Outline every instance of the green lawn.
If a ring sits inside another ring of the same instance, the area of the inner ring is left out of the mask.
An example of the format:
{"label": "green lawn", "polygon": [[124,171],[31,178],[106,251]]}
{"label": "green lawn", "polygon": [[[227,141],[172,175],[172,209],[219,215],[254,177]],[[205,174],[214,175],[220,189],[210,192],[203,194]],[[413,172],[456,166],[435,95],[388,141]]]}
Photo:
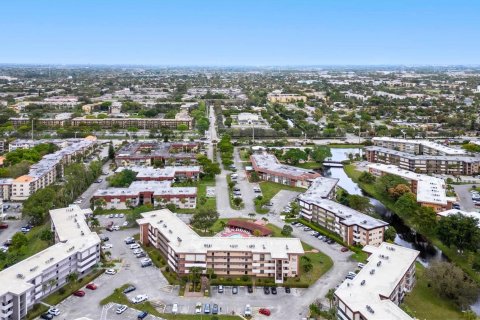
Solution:
{"label": "green lawn", "polygon": [[427,320],[447,319],[450,320],[463,319],[462,314],[454,304],[447,300],[440,297],[430,288],[429,289],[425,273],[426,269],[422,265],[417,263],[416,268],[416,273],[417,281],[412,292],[408,294],[402,306],[404,310],[418,319]]}
{"label": "green lawn", "polygon": [[[208,198],[206,196],[206,190],[208,186],[215,186],[215,180],[201,180],[197,182],[192,184],[176,183],[175,186],[192,186],[197,187],[197,205],[196,209],[176,209],[176,213],[193,213],[200,209],[209,209],[216,210],[216,197]],[[205,203],[202,203],[202,198],[206,199]]]}
{"label": "green lawn", "polygon": [[[302,270],[299,278],[288,278],[284,283],[285,286],[290,286],[294,287],[303,286],[305,287],[313,284],[314,283],[333,266],[333,262],[331,258],[323,253],[322,252],[314,253],[309,252],[304,255],[309,258],[313,266],[313,267],[309,272],[305,272]],[[313,249],[310,245],[302,242],[303,247],[305,251],[309,251]]]}
{"label": "green lawn", "polygon": [[281,184],[268,181],[263,181],[259,183],[259,185],[262,191],[262,197],[263,197],[262,201],[255,204],[255,208],[257,213],[267,213],[268,209],[262,208],[263,204],[269,202],[279,191],[284,190],[300,192],[302,193],[306,191],[306,189],[297,187],[293,187]]}

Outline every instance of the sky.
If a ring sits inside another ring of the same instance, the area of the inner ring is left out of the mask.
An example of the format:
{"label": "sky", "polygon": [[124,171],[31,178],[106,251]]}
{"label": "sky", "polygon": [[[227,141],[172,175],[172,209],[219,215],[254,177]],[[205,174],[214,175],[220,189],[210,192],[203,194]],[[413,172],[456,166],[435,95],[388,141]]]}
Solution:
{"label": "sky", "polygon": [[480,1],[475,0],[227,0],[32,0],[0,1],[0,63],[41,64],[120,64],[143,65],[271,66],[296,65],[417,65],[480,64]]}

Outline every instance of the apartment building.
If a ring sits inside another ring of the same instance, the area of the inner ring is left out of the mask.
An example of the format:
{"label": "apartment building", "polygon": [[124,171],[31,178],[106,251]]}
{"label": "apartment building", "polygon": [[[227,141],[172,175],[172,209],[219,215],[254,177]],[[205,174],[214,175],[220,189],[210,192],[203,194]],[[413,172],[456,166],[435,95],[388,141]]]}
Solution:
{"label": "apartment building", "polygon": [[[53,118],[39,118],[34,120],[34,126],[42,126],[46,127],[53,128],[63,127],[70,124],[70,119],[73,113],[63,113],[55,115]],[[23,117],[17,118],[11,118],[9,119],[14,127],[15,128],[25,125],[31,125],[33,121],[29,118]]]}
{"label": "apartment building", "polygon": [[[28,174],[24,175],[12,180],[4,180],[3,188],[11,188],[8,192],[5,189],[3,193],[4,200],[23,201],[38,190],[43,188],[55,182],[57,178],[63,176],[63,167],[73,162],[77,156],[86,156],[92,152],[96,144],[96,137],[88,137],[84,139],[50,140],[41,140],[41,144],[49,142],[59,145],[62,149],[51,154],[47,154],[38,162],[30,167]],[[27,148],[40,144],[35,141],[14,141],[11,146],[15,149],[18,148]],[[9,198],[5,198],[8,194]]]}
{"label": "apartment building", "polygon": [[296,167],[283,164],[281,164],[275,156],[271,154],[263,153],[265,154],[254,154],[250,156],[253,169],[258,175],[261,180],[274,182],[294,187],[309,188],[311,180],[322,176],[320,174],[314,171]]}
{"label": "apartment building", "polygon": [[415,262],[419,254],[419,251],[384,242],[377,247],[368,245],[362,249],[369,254],[366,265],[360,271],[352,280],[347,279],[337,289],[334,294],[334,298],[337,316],[338,320],[414,320],[408,314],[399,307],[406,294],[412,290],[415,284]]}
{"label": "apartment building", "polygon": [[168,204],[173,204],[179,208],[192,209],[196,207],[197,191],[197,187],[171,187],[172,181],[143,180],[143,181],[133,181],[130,186],[126,188],[117,188],[99,189],[93,195],[92,200],[95,205],[99,199],[104,201],[103,208],[110,209],[126,209],[132,206],[137,206],[150,204],[156,207],[163,207]]}
{"label": "apartment building", "polygon": [[139,142],[131,143],[126,145],[116,152],[115,161],[118,166],[149,166],[154,164],[154,162],[159,162],[162,164],[166,164],[178,166],[188,163],[196,163],[196,159],[199,149],[199,144],[194,142],[159,142],[153,141],[151,142]]}
{"label": "apartment building", "polygon": [[380,176],[388,174],[399,176],[409,182],[412,192],[416,194],[417,200],[418,203],[423,206],[430,207],[436,212],[444,211],[452,208],[452,204],[457,200],[455,198],[446,196],[446,185],[444,180],[423,174],[419,174],[414,172],[402,169],[396,166],[376,163],[374,164],[368,164],[369,172],[376,176]]}
{"label": "apartment building", "polygon": [[3,154],[6,150],[7,142],[4,140],[0,140],[0,154]]}
{"label": "apartment building", "polygon": [[82,126],[98,126],[103,129],[109,129],[113,127],[119,127],[117,128],[127,129],[131,127],[142,129],[151,129],[165,127],[172,129],[177,129],[179,125],[186,125],[189,130],[193,129],[193,118],[181,114],[174,119],[156,118],[107,118],[101,119],[81,117],[73,118],[71,121],[71,125],[75,127]]}
{"label": "apartment building", "polygon": [[397,138],[383,137],[376,137],[372,138],[372,143],[376,146],[385,148],[417,155],[447,156],[452,156],[465,155],[466,151],[465,150],[448,147],[431,141],[425,140],[399,139]]}
{"label": "apartment building", "polygon": [[395,165],[403,169],[416,172],[416,173],[437,174],[466,175],[474,175],[480,173],[480,157],[471,157],[464,155],[452,156],[444,155],[446,156],[417,155],[405,152],[374,146],[365,147],[366,158],[369,162]]}
{"label": "apartment building", "polygon": [[55,235],[55,244],[44,250],[1,271],[0,272],[0,319],[7,320],[16,320],[25,319],[28,311],[34,304],[38,303],[48,295],[65,285],[69,274],[76,273],[80,279],[90,273],[100,260],[100,237],[88,228],[85,216],[89,210],[80,209],[77,205],[65,208],[51,210],[52,230]]}
{"label": "apartment building", "polygon": [[246,275],[250,276],[274,278],[276,283],[281,283],[287,278],[298,276],[300,272],[300,259],[304,252],[300,239],[292,238],[252,237],[244,238],[201,237],[182,221],[178,216],[167,209],[143,213],[142,218],[136,221],[140,227],[140,240],[142,244],[153,246],[158,249],[167,261],[170,268],[181,276],[188,275],[190,268],[197,267],[202,269],[205,274],[207,270],[213,270],[218,276],[237,276]]}
{"label": "apartment building", "polygon": [[385,230],[388,228],[388,223],[370,216],[326,198],[322,198],[320,194],[314,191],[309,189],[310,191],[298,196],[297,201],[301,209],[300,213],[301,217],[307,220],[338,234],[347,245],[371,245],[375,246],[379,245],[383,242]]}
{"label": "apartment building", "polygon": [[142,166],[132,166],[128,167],[122,167],[118,168],[116,172],[120,172],[126,169],[133,171],[137,173],[136,180],[143,181],[171,181],[198,180],[201,171],[200,166],[167,166],[163,168],[156,168],[149,166],[148,167]]}

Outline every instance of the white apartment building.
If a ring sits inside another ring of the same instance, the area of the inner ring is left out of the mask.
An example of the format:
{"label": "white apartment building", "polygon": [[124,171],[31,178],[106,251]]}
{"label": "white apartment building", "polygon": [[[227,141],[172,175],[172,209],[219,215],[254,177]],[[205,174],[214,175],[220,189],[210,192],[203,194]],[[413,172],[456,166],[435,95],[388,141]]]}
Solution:
{"label": "white apartment building", "polygon": [[100,239],[98,235],[90,230],[86,221],[86,214],[92,213],[89,209],[85,210],[81,209],[77,206],[72,206],[65,208],[51,210],[52,230],[55,235],[56,244],[4,270],[0,271],[0,320],[16,320],[25,319],[28,311],[32,306],[67,283],[68,274],[77,273],[80,279],[91,272],[100,260]]}
{"label": "white apartment building", "polygon": [[461,149],[457,149],[445,146],[431,141],[425,140],[399,139],[397,138],[385,137],[375,137],[371,139],[375,146],[377,146],[404,152],[417,155],[451,156],[465,155],[466,151]]}
{"label": "white apartment building", "polygon": [[200,267],[205,273],[208,268],[214,270],[215,274],[225,276],[237,276],[246,275],[260,277],[273,277],[276,283],[282,283],[285,278],[298,276],[300,272],[300,257],[305,253],[299,239],[291,238],[252,237],[246,238],[210,237],[201,237],[176,215],[167,209],[142,213],[143,218],[136,221],[140,227],[140,242],[145,245],[151,245],[158,249],[166,259],[170,268],[181,276],[187,276],[191,267]]}
{"label": "white apartment building", "polygon": [[334,297],[337,315],[337,320],[413,320],[410,316],[401,309],[399,305],[403,300],[406,293],[411,291],[415,284],[415,261],[419,255],[419,251],[384,242],[378,247],[370,246],[366,246],[362,249],[369,254],[368,262],[360,271],[353,280],[345,280],[334,293]]}
{"label": "white apartment building", "polygon": [[452,208],[452,205],[457,199],[452,197],[447,197],[446,192],[446,185],[444,180],[439,178],[434,177],[423,174],[418,174],[414,172],[402,169],[396,166],[376,163],[367,165],[371,174],[378,176],[389,174],[395,175],[401,177],[409,182],[410,184],[411,191],[416,194],[418,203],[423,206],[431,207],[436,212],[444,211]]}

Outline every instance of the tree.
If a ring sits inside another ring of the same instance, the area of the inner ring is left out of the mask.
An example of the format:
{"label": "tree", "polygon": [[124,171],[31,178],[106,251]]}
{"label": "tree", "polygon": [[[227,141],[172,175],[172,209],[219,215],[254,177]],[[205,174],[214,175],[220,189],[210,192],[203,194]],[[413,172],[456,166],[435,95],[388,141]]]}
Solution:
{"label": "tree", "polygon": [[282,229],[281,234],[286,237],[290,237],[293,231],[293,228],[289,225],[285,224],[287,225],[284,225]]}
{"label": "tree", "polygon": [[194,288],[195,288],[197,283],[199,283],[201,277],[202,269],[203,268],[197,267],[193,267],[189,268],[189,279],[191,283],[192,281],[193,287]]}
{"label": "tree", "polygon": [[194,213],[192,218],[190,221],[191,225],[196,228],[204,231],[205,232],[218,220],[219,214],[215,210],[209,209],[202,209]]}
{"label": "tree", "polygon": [[390,225],[390,226],[387,227],[384,233],[384,240],[387,241],[394,242],[395,239],[397,235],[397,233],[394,227]]}
{"label": "tree", "polygon": [[347,198],[348,206],[355,210],[367,213],[369,213],[373,211],[373,207],[371,203],[370,204],[370,199],[367,197],[362,196],[358,195],[348,195]]}
{"label": "tree", "polygon": [[313,265],[310,258],[304,255],[305,256],[302,256],[300,261],[302,268],[305,273],[307,273],[313,269]]}
{"label": "tree", "polygon": [[108,178],[109,185],[112,187],[127,187],[135,180],[137,173],[131,170],[127,169],[124,170]]}
{"label": "tree", "polygon": [[73,286],[73,285],[78,279],[79,278],[78,273],[74,272],[73,272],[69,274],[68,274],[66,278],[67,282],[71,285],[69,286]]}
{"label": "tree", "polygon": [[18,232],[13,235],[11,243],[11,248],[17,250],[27,245],[28,243],[28,239],[25,234],[21,233],[22,232]]}
{"label": "tree", "polygon": [[374,183],[376,179],[374,175],[369,172],[365,171],[358,177],[359,181],[365,183],[369,184],[373,184]]}
{"label": "tree", "polygon": [[423,233],[430,234],[434,231],[437,223],[436,214],[433,209],[429,207],[419,206],[413,215],[412,220],[417,229]]}
{"label": "tree", "polygon": [[433,262],[426,274],[429,285],[436,291],[438,295],[454,302],[458,306],[463,309],[469,306],[477,300],[479,290],[478,285],[463,272],[460,268],[453,264],[448,262]]}
{"label": "tree", "polygon": [[332,156],[330,148],[326,146],[315,146],[311,152],[310,151],[310,156],[314,161],[319,163],[323,163],[325,159]]}
{"label": "tree", "polygon": [[331,309],[333,308],[334,296],[335,289],[329,289],[325,297],[328,299],[330,308]]}
{"label": "tree", "polygon": [[185,124],[179,124],[177,127],[178,130],[184,132],[182,131],[186,131],[188,130],[188,126]]}
{"label": "tree", "polygon": [[43,241],[50,242],[53,238],[53,234],[51,230],[47,229],[43,230],[42,231],[40,234],[40,239]]}
{"label": "tree", "polygon": [[419,207],[416,201],[416,197],[415,194],[411,193],[407,193],[403,195],[395,202],[395,206],[399,212],[403,213],[404,216],[410,216],[414,214],[414,213],[417,209]]}
{"label": "tree", "polygon": [[300,160],[307,160],[307,156],[305,152],[299,149],[293,148],[295,149],[290,149],[285,153],[283,157],[285,160],[287,162],[294,165],[299,163]]}
{"label": "tree", "polygon": [[404,179],[398,176],[390,174],[386,174],[386,175],[381,176],[377,181],[376,187],[379,192],[383,194],[388,193],[389,188],[395,187],[400,184],[403,184],[408,185],[408,182]]}
{"label": "tree", "polygon": [[232,118],[230,117],[226,117],[224,123],[225,126],[227,127],[231,127],[232,122]]}
{"label": "tree", "polygon": [[404,184],[398,184],[397,186],[389,188],[388,191],[388,195],[389,193],[390,197],[396,200],[404,194],[407,193],[411,192],[411,190],[409,186]]}
{"label": "tree", "polygon": [[115,158],[115,152],[112,142],[110,142],[108,150],[108,158],[112,160]]}
{"label": "tree", "polygon": [[450,246],[454,245],[461,250],[465,250],[477,252],[480,241],[480,229],[478,229],[478,219],[471,217],[465,216],[459,213],[447,216],[442,218],[439,222],[437,228],[437,234],[439,238],[445,245]]}
{"label": "tree", "polygon": [[233,200],[234,205],[238,207],[239,206],[241,205],[243,201],[242,198],[238,197],[235,197]]}

